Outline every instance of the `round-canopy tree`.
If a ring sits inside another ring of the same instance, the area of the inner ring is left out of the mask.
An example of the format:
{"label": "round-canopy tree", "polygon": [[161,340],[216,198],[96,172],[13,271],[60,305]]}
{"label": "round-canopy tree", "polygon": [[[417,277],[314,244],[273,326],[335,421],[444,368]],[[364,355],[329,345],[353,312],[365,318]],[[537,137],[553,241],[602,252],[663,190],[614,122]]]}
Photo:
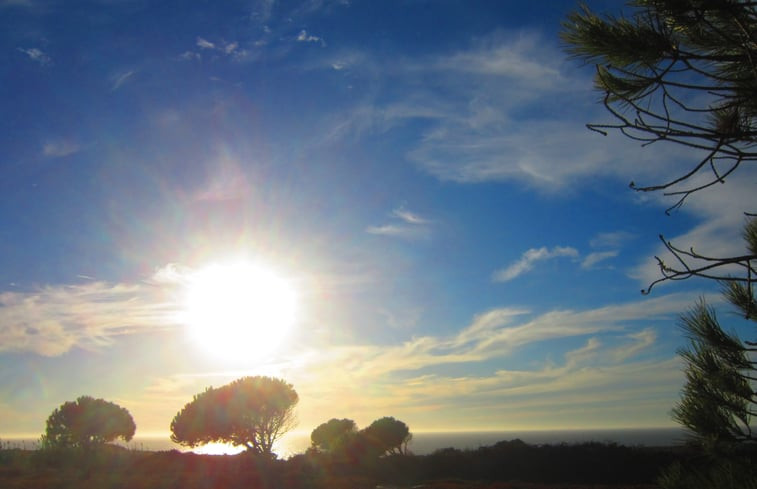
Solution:
{"label": "round-canopy tree", "polygon": [[383,453],[394,454],[402,454],[407,453],[407,445],[411,441],[412,436],[407,425],[403,422],[391,417],[384,417],[375,421],[369,426],[363,430],[364,435],[366,436],[370,443]]}
{"label": "round-canopy tree", "polygon": [[298,396],[292,385],[280,379],[262,376],[241,378],[220,388],[209,387],[203,392],[195,396],[174,418],[171,424],[171,440],[185,446],[193,447],[212,442],[220,442],[246,447],[248,451],[273,457],[272,447],[275,441],[296,424],[294,409],[298,401]]}
{"label": "round-canopy tree", "polygon": [[51,448],[67,448],[76,447],[85,448],[113,441],[119,438],[129,442],[135,434],[136,426],[130,413],[125,409],[111,402],[87,396],[82,396],[71,402],[66,402],[54,410],[47,420],[46,425],[46,433],[42,437],[43,446]]}
{"label": "round-canopy tree", "polygon": [[357,434],[357,427],[355,422],[350,419],[339,419],[333,418],[327,422],[320,425],[313,430],[311,434],[311,441],[313,446],[326,451],[334,450],[344,444],[350,436]]}

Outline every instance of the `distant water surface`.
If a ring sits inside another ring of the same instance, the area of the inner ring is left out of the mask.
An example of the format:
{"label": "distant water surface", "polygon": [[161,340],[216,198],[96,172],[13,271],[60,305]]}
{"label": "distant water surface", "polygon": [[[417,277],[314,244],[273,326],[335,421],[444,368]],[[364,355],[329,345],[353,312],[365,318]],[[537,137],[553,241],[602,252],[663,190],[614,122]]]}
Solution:
{"label": "distant water surface", "polygon": [[[650,428],[644,429],[524,431],[454,432],[415,432],[408,449],[412,452],[421,456],[442,448],[473,449],[483,446],[490,446],[500,441],[518,439],[532,445],[547,444],[595,442],[615,443],[628,446],[669,446],[681,444],[685,438],[683,429],[678,428]],[[310,433],[289,433],[275,447],[276,454],[284,458],[304,452],[310,444]],[[136,436],[131,442],[124,444],[127,448],[139,450],[159,451],[176,449],[183,451],[188,450],[173,443],[166,437],[142,437]],[[3,437],[1,440],[3,447],[34,449],[38,448],[38,440]],[[193,450],[199,453],[226,454],[239,452],[240,449],[221,444],[213,444]]]}

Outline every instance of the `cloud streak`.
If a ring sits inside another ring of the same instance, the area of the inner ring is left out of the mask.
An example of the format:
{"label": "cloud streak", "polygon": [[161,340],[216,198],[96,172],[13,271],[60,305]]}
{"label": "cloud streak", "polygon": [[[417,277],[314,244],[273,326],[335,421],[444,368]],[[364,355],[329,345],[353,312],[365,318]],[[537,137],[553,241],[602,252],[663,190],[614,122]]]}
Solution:
{"label": "cloud streak", "polygon": [[582,260],[581,265],[582,268],[588,269],[592,268],[596,265],[601,262],[618,256],[619,252],[618,250],[608,250],[610,251],[597,252],[593,252],[589,254]]}
{"label": "cloud streak", "polygon": [[550,249],[546,247],[536,248],[532,248],[523,253],[520,259],[505,268],[495,271],[492,276],[492,280],[496,282],[506,282],[512,280],[525,273],[533,269],[536,263],[561,257],[568,257],[577,258],[579,254],[575,248],[557,246]]}
{"label": "cloud streak", "polygon": [[[328,407],[329,400],[338,399],[346,412],[368,421],[383,410],[397,413],[426,428],[448,426],[451,414],[470,409],[471,416],[461,421],[461,428],[489,428],[521,425],[527,421],[502,415],[503,408],[511,415],[524,416],[537,426],[561,425],[553,417],[554,402],[606,413],[611,402],[626,407],[652,403],[658,408],[656,423],[663,423],[682,378],[677,358],[644,358],[644,352],[652,352],[657,342],[657,334],[651,326],[634,333],[638,321],[668,320],[689,304],[694,295],[679,294],[585,310],[555,310],[534,316],[523,308],[497,308],[479,314],[465,327],[450,336],[422,336],[395,345],[373,346],[347,345],[300,353],[298,357],[303,363],[286,371],[287,376],[303,386],[303,401],[310,412],[320,412]],[[569,338],[585,340],[581,347],[563,350],[561,363],[554,363],[547,356],[532,358],[531,367],[513,371],[498,365],[528,346]],[[372,385],[370,393],[354,386]],[[475,400],[475,405],[466,405],[466,399]],[[586,425],[597,425],[587,418]]]}
{"label": "cloud streak", "polygon": [[410,211],[403,207],[399,207],[390,213],[391,222],[386,224],[370,226],[365,229],[367,233],[376,235],[393,237],[411,240],[426,238],[430,237],[432,221]]}
{"label": "cloud streak", "polygon": [[43,66],[48,65],[52,63],[52,58],[41,50],[37,48],[22,48],[20,46],[17,50],[27,55],[31,60],[36,62]]}
{"label": "cloud streak", "polygon": [[132,79],[136,72],[135,70],[129,70],[117,74],[112,77],[111,91],[116,91]]}
{"label": "cloud streak", "polygon": [[142,331],[156,331],[177,325],[174,316],[177,305],[162,298],[160,290],[145,284],[115,284],[103,282],[90,282],[79,285],[48,286],[29,292],[5,292],[0,295],[0,351],[27,351],[46,356],[58,356],[75,347],[92,350],[99,349],[108,345],[118,336]]}

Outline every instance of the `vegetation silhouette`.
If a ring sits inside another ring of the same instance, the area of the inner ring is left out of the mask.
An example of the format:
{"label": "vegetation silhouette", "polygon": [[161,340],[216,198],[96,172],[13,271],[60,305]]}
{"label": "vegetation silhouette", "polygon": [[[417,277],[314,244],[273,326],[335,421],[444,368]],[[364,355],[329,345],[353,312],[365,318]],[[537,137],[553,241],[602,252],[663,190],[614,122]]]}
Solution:
{"label": "vegetation silhouette", "polygon": [[315,428],[311,434],[311,447],[307,453],[313,456],[326,455],[321,461],[327,460],[329,464],[342,465],[344,469],[350,466],[364,469],[380,457],[407,454],[407,445],[412,438],[409,428],[405,423],[392,417],[384,417],[374,421],[371,425],[359,431],[355,422],[350,419],[339,419],[333,418]]}
{"label": "vegetation silhouette", "polygon": [[311,433],[311,444],[313,448],[324,451],[335,451],[345,446],[351,438],[357,435],[357,426],[354,420],[348,419],[340,419],[332,418],[327,422],[323,423],[314,429]]}
{"label": "vegetation silhouette", "polygon": [[501,489],[527,488],[538,489],[563,488],[650,489],[661,468],[689,456],[686,449],[627,447],[604,443],[587,443],[576,445],[529,445],[517,439],[471,450],[445,448],[428,455],[386,455],[348,461],[332,453],[313,450],[282,460],[258,454],[241,454],[229,456],[200,455],[175,451],[153,452],[131,450],[106,444],[85,455],[83,451],[70,450],[68,458],[42,457],[46,452],[15,449],[0,450],[0,487],[20,489],[74,488],[185,489],[244,488],[253,489],[374,489],[378,487],[410,487],[422,485],[426,489],[451,489],[474,488]]}
{"label": "vegetation silhouette", "polygon": [[74,401],[66,402],[54,410],[47,420],[45,433],[41,438],[41,443],[44,448],[51,449],[79,448],[88,449],[120,438],[127,442],[131,440],[135,433],[136,426],[130,413],[125,409],[111,402],[87,396],[81,396]]}
{"label": "vegetation silhouette", "polygon": [[376,447],[383,454],[398,455],[407,454],[407,444],[412,440],[412,436],[407,425],[403,422],[391,417],[384,417],[375,421],[362,431],[370,444]]}
{"label": "vegetation silhouette", "polygon": [[[724,182],[742,165],[757,162],[757,70],[757,13],[754,2],[734,0],[635,0],[627,3],[633,15],[626,17],[599,16],[585,7],[580,11],[571,13],[563,24],[561,36],[570,54],[596,66],[595,87],[604,94],[603,103],[616,122],[607,124],[588,124],[589,128],[603,134],[616,130],[646,146],[655,143],[674,143],[701,154],[690,167],[666,181],[640,186],[631,181],[632,189],[643,192],[660,192],[678,199],[668,211],[681,207],[692,194]],[[643,291],[647,294],[657,283],[699,277],[752,285],[755,275],[752,263],[757,257],[753,250],[745,255],[722,257],[708,256],[675,246],[660,235],[663,243],[674,258],[673,265],[657,258],[662,276]]]}
{"label": "vegetation silhouette", "polygon": [[[690,341],[689,347],[679,350],[686,367],[686,380],[681,399],[673,409],[673,418],[690,432],[690,442],[702,450],[703,454],[685,463],[675,465],[662,474],[661,485],[666,488],[692,487],[713,488],[757,488],[757,436],[751,427],[753,416],[757,415],[757,392],[754,387],[757,382],[757,364],[753,361],[757,347],[757,343],[743,341],[736,334],[726,332],[721,325],[714,310],[702,300],[681,318],[681,327]],[[743,284],[732,282],[724,286],[723,294],[740,315],[757,323],[757,316],[752,312],[757,310],[757,305],[751,292]],[[744,234],[748,247],[757,252],[757,218],[747,223]]]}
{"label": "vegetation silhouette", "polygon": [[[596,65],[595,85],[604,95],[604,104],[616,122],[608,124],[588,124],[589,128],[605,135],[613,129],[646,145],[665,142],[678,144],[700,154],[690,167],[676,176],[657,184],[630,187],[643,192],[661,191],[678,199],[667,212],[681,207],[691,195],[723,182],[743,165],[757,162],[757,4],[738,0],[638,0],[627,2],[633,14],[629,17],[598,16],[586,7],[569,15],[563,26],[562,37],[570,54]],[[752,417],[757,415],[757,365],[754,361],[757,343],[742,340],[724,331],[713,310],[702,300],[680,319],[691,345],[679,352],[685,361],[686,382],[680,402],[673,408],[673,418],[690,431],[692,442],[700,449],[689,461],[672,466],[659,481],[666,488],[693,487],[757,487],[757,440],[752,430]],[[754,286],[757,275],[757,218],[746,209],[746,252],[735,256],[712,256],[681,248],[659,236],[674,260],[672,265],[656,257],[662,275],[641,292],[648,293],[658,283],[698,277],[719,282],[728,301],[746,318],[754,321],[757,316]]]}
{"label": "vegetation silhouette", "polygon": [[280,379],[263,376],[241,378],[219,388],[208,387],[205,391],[197,395],[178,412],[171,423],[171,440],[184,446],[193,447],[213,442],[229,443],[235,446],[245,446],[248,452],[275,458],[272,448],[276,440],[295,426],[296,422],[294,411],[299,399],[292,385]]}

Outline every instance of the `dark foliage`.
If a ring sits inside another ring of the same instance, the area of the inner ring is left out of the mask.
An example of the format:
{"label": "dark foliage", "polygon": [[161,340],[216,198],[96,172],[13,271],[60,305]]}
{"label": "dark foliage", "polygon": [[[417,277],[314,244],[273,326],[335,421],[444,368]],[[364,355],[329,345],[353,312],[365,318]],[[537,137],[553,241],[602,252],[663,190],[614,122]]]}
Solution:
{"label": "dark foliage", "polygon": [[[684,147],[696,155],[688,168],[666,181],[640,186],[631,181],[631,187],[642,192],[662,192],[677,199],[669,211],[679,207],[693,194],[726,181],[739,168],[757,162],[757,3],[741,0],[634,0],[627,2],[631,14],[625,17],[601,16],[586,8],[571,14],[563,24],[562,37],[570,54],[596,66],[595,88],[603,94],[604,105],[615,121],[607,124],[588,124],[589,128],[603,134],[615,130],[644,145],[673,143]],[[657,259],[663,276],[648,287],[646,293],[658,282],[696,277],[750,283],[755,271],[752,264],[757,257],[757,249],[742,256],[709,256],[673,245],[661,236],[662,241],[675,259],[670,263]]]}
{"label": "dark foliage", "polygon": [[87,448],[116,440],[120,438],[128,442],[135,434],[136,426],[130,413],[125,409],[111,402],[87,396],[82,396],[73,401],[67,402],[56,408],[46,421],[46,431],[42,438],[42,445],[49,449]]}
{"label": "dark foliage", "polygon": [[375,489],[378,485],[408,487],[419,485],[429,488],[495,487],[499,488],[552,487],[647,487],[652,484],[660,468],[677,460],[685,461],[695,456],[695,451],[630,447],[598,443],[534,446],[515,439],[474,450],[443,449],[426,456],[394,455],[360,460],[350,463],[329,453],[311,451],[284,461],[247,453],[231,456],[211,456],[176,452],[143,452],[108,446],[90,451],[67,451],[63,458],[50,457],[49,453],[18,450],[13,456],[0,457],[0,487],[24,489],[70,488],[187,489],[241,488],[254,489],[284,488],[291,489]]}
{"label": "dark foliage", "polygon": [[[754,360],[757,349],[757,343],[742,340],[735,334],[724,330],[714,310],[702,300],[690,311],[681,318],[682,329],[690,341],[688,347],[679,351],[686,366],[686,379],[681,399],[673,409],[673,418],[688,430],[690,442],[701,449],[701,456],[696,459],[685,461],[670,468],[660,480],[664,488],[675,489],[683,487],[716,488],[757,488],[757,436],[754,432],[753,420],[757,413],[757,364]],[[735,282],[723,283],[725,297],[736,309],[740,315],[751,320],[752,324],[757,323],[756,309],[752,285]],[[757,249],[757,219],[753,219],[747,225],[744,235],[749,249]]]}
{"label": "dark foliage", "polygon": [[352,419],[339,419],[333,418],[327,422],[320,425],[313,430],[311,434],[311,440],[312,446],[325,451],[336,450],[343,446],[353,436],[357,433],[357,425]]}
{"label": "dark foliage", "polygon": [[[644,145],[673,143],[699,154],[688,169],[662,183],[641,186],[631,183],[631,187],[641,192],[660,191],[677,198],[670,210],[680,207],[690,195],[726,181],[740,168],[757,163],[757,3],[744,0],[629,0],[629,17],[598,16],[586,7],[570,15],[563,25],[562,37],[570,54],[596,65],[595,87],[604,94],[604,105],[615,120],[608,124],[589,124],[589,128],[603,134],[614,129]],[[757,439],[752,432],[752,420],[757,411],[757,371],[754,359],[757,343],[744,341],[722,329],[713,310],[702,302],[682,318],[684,330],[691,341],[689,347],[680,352],[686,365],[686,382],[681,400],[673,410],[673,417],[690,431],[704,458],[673,466],[660,481],[667,488],[689,487],[712,488],[757,487],[754,454]],[[648,293],[657,283],[699,277],[720,282],[726,297],[745,318],[755,320],[757,308],[753,293],[757,270],[757,219],[745,209],[748,219],[745,228],[746,252],[733,256],[714,256],[678,247],[660,237],[673,259],[668,263],[657,257],[662,277],[652,282],[644,292]]]}
{"label": "dark foliage", "polygon": [[210,387],[198,395],[175,416],[171,424],[171,440],[185,446],[193,447],[211,442],[223,442],[238,446],[245,446],[248,451],[271,457],[273,444],[279,437],[291,429],[295,424],[294,409],[298,401],[298,396],[293,387],[281,379],[259,376],[242,378],[219,388]]}
{"label": "dark foliage", "polygon": [[391,417],[383,417],[375,421],[362,431],[368,442],[382,453],[397,455],[401,455],[407,453],[407,444],[411,441],[412,436],[407,425],[403,422]]}

